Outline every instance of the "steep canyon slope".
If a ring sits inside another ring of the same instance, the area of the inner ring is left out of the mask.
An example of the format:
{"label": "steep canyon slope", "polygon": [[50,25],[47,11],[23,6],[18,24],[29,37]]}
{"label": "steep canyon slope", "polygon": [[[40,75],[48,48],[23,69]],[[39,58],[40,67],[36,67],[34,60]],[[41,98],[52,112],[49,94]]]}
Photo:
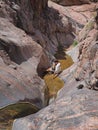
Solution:
{"label": "steep canyon slope", "polygon": [[21,29],[17,28],[18,24],[17,11],[20,7],[18,5],[14,5],[10,3],[13,1],[0,1],[0,91],[0,107],[2,107],[15,103],[19,101],[27,101],[31,102],[35,104],[39,107],[42,107],[44,103],[44,94],[42,93],[44,84],[45,83],[41,80],[36,71],[37,69],[37,65],[39,64],[41,56],[43,55],[43,52],[41,46],[37,44],[34,40]]}
{"label": "steep canyon slope", "polygon": [[[73,21],[74,21],[78,27],[84,26],[83,21],[82,23],[78,25],[78,21],[73,19],[71,19],[71,16],[67,16],[68,12],[69,11],[65,12],[65,9],[56,9],[57,5],[55,5],[56,4],[50,2],[48,7],[48,5],[47,0],[43,0],[39,2],[38,1],[30,0],[25,1],[19,0],[1,0],[0,3],[0,73],[0,90],[1,88],[0,95],[0,106],[2,107],[15,103],[19,101],[28,101],[33,103],[39,106],[40,107],[44,106],[44,95],[43,91],[45,86],[43,80],[37,75],[41,75],[43,71],[44,70],[50,65],[49,61],[53,58],[58,46],[63,45],[68,47],[73,41],[75,37],[72,32],[75,32],[77,28],[76,29]],[[83,18],[85,22],[90,17],[86,18],[85,17]],[[53,9],[52,5],[54,5]],[[82,19],[82,14],[81,17]]]}
{"label": "steep canyon slope", "polygon": [[[47,5],[47,0],[43,0],[39,2],[36,0],[37,1],[32,0],[24,1],[20,0],[15,1],[9,0],[1,0],[0,3],[0,72],[1,70],[0,77],[0,90],[1,88],[0,95],[0,103],[1,107],[14,103],[18,101],[28,101],[34,103],[40,107],[44,106],[43,105],[44,99],[44,82],[38,76],[43,70],[49,66],[49,60],[53,57],[52,54],[54,54],[57,49],[58,44],[65,41],[65,33],[69,33],[71,28],[71,24],[67,28],[65,27],[70,23],[66,22],[66,26],[61,21],[61,17],[59,16],[59,12],[53,9],[48,8]],[[60,36],[64,37],[63,41],[62,38],[57,39],[57,34],[60,38]]]}
{"label": "steep canyon slope", "polygon": [[[95,4],[93,3],[80,6],[77,6],[63,7],[51,2],[48,3],[50,8],[51,7],[54,9],[58,10],[64,20],[66,19],[71,22],[69,23],[72,27],[71,33],[65,34],[66,36],[67,34],[67,41],[68,39],[69,41],[68,36],[73,35],[76,33],[76,39],[77,39],[79,43],[76,47],[76,52],[78,49],[78,54],[76,62],[71,67],[66,70],[64,70],[62,74],[61,73],[60,78],[64,80],[65,85],[64,86],[59,92],[55,101],[51,104],[45,108],[34,114],[14,121],[13,128],[13,130],[20,130],[18,129],[25,130],[75,130],[97,130],[98,128],[98,91],[97,93],[98,87],[98,30],[97,25],[98,21],[98,17],[97,15],[95,20],[94,15],[93,9],[94,11],[95,7],[97,7],[98,3]],[[62,21],[63,23],[64,25],[64,21]]]}

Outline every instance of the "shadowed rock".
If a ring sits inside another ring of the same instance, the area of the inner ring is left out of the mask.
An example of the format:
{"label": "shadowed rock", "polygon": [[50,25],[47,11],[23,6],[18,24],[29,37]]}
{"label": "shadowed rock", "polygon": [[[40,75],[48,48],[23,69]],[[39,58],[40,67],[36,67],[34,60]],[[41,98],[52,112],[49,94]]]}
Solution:
{"label": "shadowed rock", "polygon": [[75,5],[79,5],[86,4],[90,3],[90,0],[77,0],[79,1],[75,0],[70,0],[72,1],[66,0],[51,0],[58,3],[59,4],[66,6]]}

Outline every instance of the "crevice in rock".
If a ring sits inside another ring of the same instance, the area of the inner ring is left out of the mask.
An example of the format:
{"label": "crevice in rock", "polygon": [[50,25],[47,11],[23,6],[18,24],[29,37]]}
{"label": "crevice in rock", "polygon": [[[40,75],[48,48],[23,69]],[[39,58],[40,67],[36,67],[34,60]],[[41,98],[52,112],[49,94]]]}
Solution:
{"label": "crevice in rock", "polygon": [[[5,56],[2,56],[5,63],[6,63],[5,60],[8,61],[8,56],[10,60],[11,61],[12,61],[18,64],[19,64],[25,60],[26,59],[22,59],[24,58],[20,55],[18,59],[18,57],[19,51],[17,46],[13,45],[7,45],[6,47],[6,43],[5,43],[1,44],[1,45],[3,49],[2,51],[4,52],[3,55]],[[9,62],[9,64],[10,64],[10,63]]]}
{"label": "crevice in rock", "polygon": [[[4,60],[5,62],[5,60],[9,62],[9,60],[11,62],[12,61],[18,64],[20,64],[25,61],[27,61],[27,59],[29,59],[32,55],[33,54],[29,52],[26,56],[25,52],[26,52],[28,48],[29,51],[32,50],[31,46],[17,46],[13,44],[9,43],[11,44],[9,44],[4,41],[0,39],[0,44],[1,42],[0,49],[1,47],[4,55],[5,56],[2,56]],[[7,63],[9,64],[11,63]]]}
{"label": "crevice in rock", "polygon": [[11,64],[11,60],[9,54],[8,56],[7,50],[9,50],[9,48],[5,47],[2,43],[0,39],[0,55],[2,58],[4,63],[7,65]]}

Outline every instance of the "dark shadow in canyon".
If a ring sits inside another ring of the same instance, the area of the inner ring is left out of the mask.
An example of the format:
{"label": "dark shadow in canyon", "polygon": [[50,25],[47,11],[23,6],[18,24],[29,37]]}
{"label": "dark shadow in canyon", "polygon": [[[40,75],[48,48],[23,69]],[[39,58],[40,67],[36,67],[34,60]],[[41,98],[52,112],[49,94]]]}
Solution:
{"label": "dark shadow in canyon", "polygon": [[[29,53],[27,51],[28,48],[24,47],[25,48],[17,46],[12,43],[9,43],[4,41],[0,39],[0,51],[1,49],[4,53],[2,57],[5,63],[5,60],[7,60],[7,58],[8,56],[10,60],[18,64],[20,64],[25,61],[27,61],[31,56],[32,58],[32,54]],[[25,51],[26,53],[24,55],[24,53]],[[26,56],[26,54],[27,52],[28,54]],[[4,58],[5,56],[5,59]]]}

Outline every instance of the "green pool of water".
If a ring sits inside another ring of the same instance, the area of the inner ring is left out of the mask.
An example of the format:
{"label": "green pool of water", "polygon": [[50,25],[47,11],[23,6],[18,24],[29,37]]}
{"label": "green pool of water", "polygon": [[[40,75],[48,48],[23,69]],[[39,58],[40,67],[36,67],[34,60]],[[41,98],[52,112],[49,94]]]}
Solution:
{"label": "green pool of water", "polygon": [[[53,97],[56,97],[58,91],[64,86],[64,82],[58,77],[54,78],[54,75],[52,74],[48,74],[44,76],[44,78],[47,88],[48,86],[49,95],[49,99]],[[68,55],[66,55],[66,50],[61,47],[60,47],[55,55],[55,56],[59,61],[61,64],[61,69],[62,71],[66,69],[72,65],[73,63],[73,62],[72,58]]]}
{"label": "green pool of water", "polygon": [[8,106],[4,108],[1,108],[0,111],[0,130],[11,130],[12,124],[14,119],[26,116],[34,113],[38,111],[39,109],[34,105],[27,102],[25,103],[20,102],[22,103],[13,104]]}

